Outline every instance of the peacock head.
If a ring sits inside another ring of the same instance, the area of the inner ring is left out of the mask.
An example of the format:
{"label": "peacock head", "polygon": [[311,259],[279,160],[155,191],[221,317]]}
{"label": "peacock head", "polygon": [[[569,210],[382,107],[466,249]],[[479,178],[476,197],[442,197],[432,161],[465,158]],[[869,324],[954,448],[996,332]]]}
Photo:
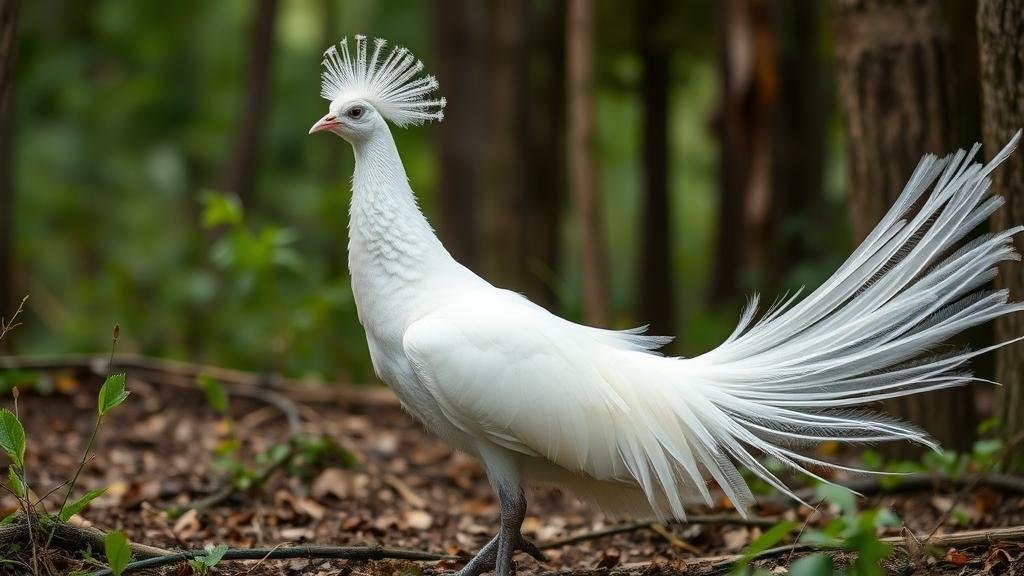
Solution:
{"label": "peacock head", "polygon": [[330,101],[328,113],[313,125],[309,133],[324,131],[333,132],[353,144],[364,140],[378,130],[386,128],[385,119],[401,127],[435,120],[442,121],[446,99],[432,97],[439,84],[433,75],[419,76],[424,66],[406,48],[395,46],[383,57],[386,41],[375,38],[373,52],[368,59],[367,38],[358,34],[355,38],[355,57],[350,52],[347,38],[324,52],[321,96]]}

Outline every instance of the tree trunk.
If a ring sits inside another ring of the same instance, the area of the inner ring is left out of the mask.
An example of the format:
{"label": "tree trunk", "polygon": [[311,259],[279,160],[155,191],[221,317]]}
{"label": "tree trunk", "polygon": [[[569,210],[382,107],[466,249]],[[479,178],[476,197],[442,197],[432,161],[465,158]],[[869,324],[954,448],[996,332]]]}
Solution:
{"label": "tree trunk", "polygon": [[643,130],[641,154],[643,159],[644,191],[644,202],[640,229],[642,234],[640,257],[639,313],[643,322],[649,323],[651,333],[674,335],[676,294],[674,288],[671,261],[670,215],[668,178],[670,59],[669,36],[666,32],[667,2],[663,0],[643,0],[639,7],[640,13],[638,33],[642,65]]}
{"label": "tree trunk", "polygon": [[568,85],[567,103],[568,111],[568,155],[570,191],[580,232],[580,243],[584,299],[584,321],[595,326],[609,326],[609,306],[607,276],[599,193],[595,162],[594,105],[594,10],[592,0],[569,0],[567,10],[566,34]]}
{"label": "tree trunk", "polygon": [[[13,136],[13,76],[19,6],[19,0],[0,0],[0,316],[6,317],[13,313],[18,298],[13,294],[14,286],[14,243],[13,229],[14,195],[12,170]],[[0,352],[12,351],[13,333],[0,342]]]}
{"label": "tree trunk", "polygon": [[827,135],[833,95],[830,91],[823,46],[825,7],[821,2],[796,2],[777,0],[774,4],[774,31],[779,43],[778,60],[780,92],[773,122],[772,220],[775,224],[775,237],[771,246],[775,252],[769,275],[769,285],[775,294],[795,266],[821,260],[823,248],[817,240],[823,236],[828,222],[823,218],[825,169],[828,155]]}
{"label": "tree trunk", "polygon": [[[1024,124],[1024,0],[979,0],[977,17],[982,95],[982,124],[985,155],[990,159]],[[996,380],[1004,385],[997,390],[996,415],[1000,420],[1005,442],[1017,442],[1017,449],[1007,449],[1007,465],[1019,466],[1024,463],[1024,452],[1019,448],[1024,433],[1024,345],[1017,343],[999,349],[996,353]],[[993,229],[1001,230],[1024,221],[1024,155],[1019,148],[993,176],[994,192],[1006,198],[1008,205],[992,216]],[[1002,267],[997,282],[998,287],[1009,289],[1012,300],[1024,301],[1024,277],[1017,262],[1011,262]],[[1024,334],[1024,318],[1019,313],[1001,317],[996,322],[996,341],[1006,341]],[[1016,242],[1018,251],[1024,248],[1018,235]]]}
{"label": "tree trunk", "polygon": [[233,145],[231,158],[228,162],[224,178],[224,190],[234,192],[245,205],[251,201],[254,178],[257,168],[257,158],[263,132],[263,127],[266,123],[272,56],[274,24],[279,0],[259,0],[256,15],[250,31],[247,55],[249,63],[241,115],[239,115],[235,141]]}
{"label": "tree trunk", "polygon": [[486,101],[480,90],[480,84],[487,75],[485,34],[487,29],[486,3],[475,0],[435,0],[432,11],[435,15],[435,41],[438,48],[438,78],[451,109],[459,112],[446,116],[444,129],[438,131],[440,142],[440,171],[439,194],[440,216],[439,236],[454,257],[470,268],[477,268],[479,257],[477,226],[477,198],[482,193],[487,139],[484,130],[486,123]]}
{"label": "tree trunk", "polygon": [[525,210],[525,229],[522,236],[526,276],[525,292],[533,301],[552,310],[557,304],[556,282],[560,252],[560,227],[566,187],[565,168],[565,45],[563,36],[565,28],[565,7],[563,3],[535,0],[531,3],[527,33],[527,53],[531,59],[526,80],[530,101],[545,102],[541,107],[519,107],[526,132],[523,156],[529,169],[519,168],[524,177],[522,181]]}
{"label": "tree trunk", "polygon": [[[954,148],[956,129],[953,120],[957,112],[953,49],[949,27],[938,0],[836,0],[833,5],[838,84],[846,134],[853,229],[857,243],[863,239],[891,206],[924,153],[946,154]],[[922,426],[948,449],[970,450],[976,430],[972,388],[965,387],[887,401],[886,410]],[[916,454],[916,449],[903,445],[891,445],[886,451],[901,456]]]}
{"label": "tree trunk", "polygon": [[476,191],[482,206],[481,243],[485,251],[481,269],[482,275],[495,284],[520,292],[525,290],[525,259],[521,235],[528,233],[527,224],[524,220],[522,191],[524,174],[522,110],[528,108],[524,80],[527,58],[524,54],[525,10],[528,6],[517,0],[491,0],[486,53],[488,57],[486,82],[487,122],[487,186]]}
{"label": "tree trunk", "polygon": [[771,215],[773,160],[771,146],[771,119],[777,101],[778,75],[775,42],[767,0],[728,0],[721,4],[722,43],[720,53],[722,89],[720,178],[722,190],[718,219],[716,263],[711,300],[714,305],[731,304],[740,292],[740,270],[758,275],[760,289],[768,288],[763,280],[770,269],[773,252],[770,248],[773,231]]}

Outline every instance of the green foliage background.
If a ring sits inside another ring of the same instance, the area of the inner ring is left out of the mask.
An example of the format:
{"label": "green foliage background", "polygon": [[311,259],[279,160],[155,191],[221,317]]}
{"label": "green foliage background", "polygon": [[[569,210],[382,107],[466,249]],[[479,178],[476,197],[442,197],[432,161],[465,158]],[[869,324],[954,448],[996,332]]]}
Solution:
{"label": "green foliage background", "polygon": [[[120,350],[331,379],[365,381],[373,377],[346,276],[346,219],[352,157],[345,142],[306,132],[327,107],[319,97],[319,54],[331,41],[360,32],[405,44],[434,68],[430,2],[344,2],[282,1],[276,24],[269,110],[265,118],[242,118],[248,31],[256,2],[132,2],[97,0],[90,2],[23,2],[15,79],[16,286],[33,298],[16,342],[20,353],[61,353],[105,350],[113,322],[123,326]],[[679,352],[694,354],[718,342],[738,316],[740,302],[726,310],[708,311],[705,303],[712,263],[717,187],[717,146],[710,124],[718,88],[709,2],[696,2],[679,35],[686,39],[674,60],[671,139],[674,263],[681,307]],[[616,323],[623,326],[645,323],[635,315],[638,233],[640,103],[635,85],[639,67],[633,39],[623,32],[615,2],[600,4],[598,113],[600,172],[610,252]],[[829,185],[830,216],[788,223],[786,227],[832,247],[829,258],[792,270],[790,284],[816,283],[841,259],[847,247],[838,145],[832,146]],[[255,193],[244,209],[217,193],[239,121],[264,124]],[[429,216],[436,217],[437,133],[442,125],[395,131],[410,177]],[[566,219],[563,265],[556,280],[563,313],[578,317],[580,295],[574,230]]]}

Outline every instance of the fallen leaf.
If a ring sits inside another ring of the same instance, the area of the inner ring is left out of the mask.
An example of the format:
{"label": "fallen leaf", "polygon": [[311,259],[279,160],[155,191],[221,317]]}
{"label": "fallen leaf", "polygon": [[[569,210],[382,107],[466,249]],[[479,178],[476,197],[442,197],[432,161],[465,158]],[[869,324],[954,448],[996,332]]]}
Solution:
{"label": "fallen leaf", "polygon": [[971,559],[965,554],[952,548],[947,551],[945,557],[945,561],[955,566],[965,566]]}
{"label": "fallen leaf", "polygon": [[190,509],[177,519],[172,530],[176,538],[183,541],[188,540],[195,536],[201,528],[197,510]]}
{"label": "fallen leaf", "polygon": [[403,515],[403,519],[406,525],[410,528],[418,530],[425,530],[430,528],[433,523],[433,518],[431,514],[421,510],[408,510]]}
{"label": "fallen leaf", "polygon": [[315,479],[311,487],[311,495],[317,499],[323,499],[328,496],[332,496],[340,500],[345,500],[349,498],[351,493],[351,479],[348,472],[339,468],[327,468],[321,472],[319,476]]}
{"label": "fallen leaf", "polygon": [[601,556],[595,566],[598,569],[609,569],[613,568],[619,564],[621,560],[621,552],[616,548],[608,548],[603,551]]}

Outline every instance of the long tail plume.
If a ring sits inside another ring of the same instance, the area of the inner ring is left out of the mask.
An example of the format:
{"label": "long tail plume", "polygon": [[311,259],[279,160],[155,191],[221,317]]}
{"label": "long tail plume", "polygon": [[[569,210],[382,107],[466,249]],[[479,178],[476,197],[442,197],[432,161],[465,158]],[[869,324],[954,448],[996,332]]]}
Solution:
{"label": "long tail plume", "polygon": [[794,448],[829,440],[872,442],[906,440],[937,447],[925,432],[912,425],[856,408],[863,404],[960,385],[976,380],[966,366],[970,359],[1009,342],[974,351],[959,350],[936,353],[937,346],[963,330],[1024,309],[1024,304],[1010,302],[1006,290],[990,291],[998,262],[1019,259],[1012,240],[1022,227],[992,232],[955,247],[1005,202],[990,193],[990,173],[1014,151],[1020,132],[985,166],[972,162],[980,146],[940,159],[928,155],[920,163],[896,203],[854,253],[822,286],[798,302],[796,294],[774,306],[756,323],[757,297],[753,298],[732,335],[719,347],[701,356],[680,362],[698,397],[688,401],[692,425],[689,437],[704,464],[741,511],[753,499],[735,464],[743,464],[768,483],[791,495],[784,483],[755,459],[758,454],[769,455],[813,477],[813,467],[838,467],[800,453]]}

